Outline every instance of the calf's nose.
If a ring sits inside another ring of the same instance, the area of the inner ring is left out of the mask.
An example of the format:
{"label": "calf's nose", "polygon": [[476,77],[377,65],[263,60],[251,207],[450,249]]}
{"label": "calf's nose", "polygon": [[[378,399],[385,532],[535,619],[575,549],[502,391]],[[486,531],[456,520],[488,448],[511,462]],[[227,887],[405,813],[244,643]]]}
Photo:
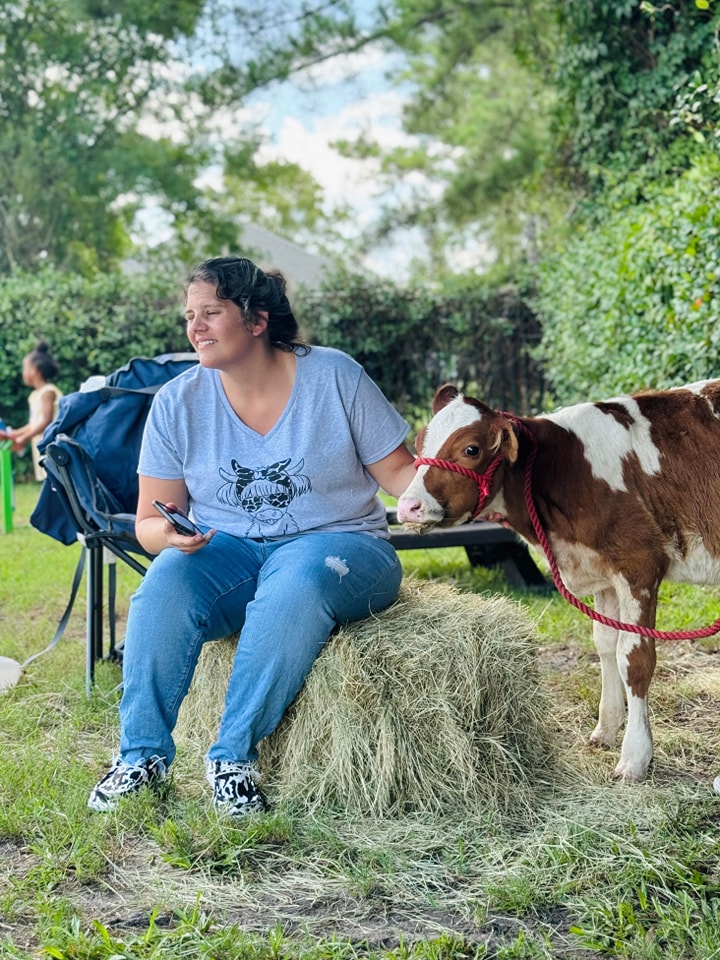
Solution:
{"label": "calf's nose", "polygon": [[402,523],[409,522],[416,522],[422,519],[423,511],[423,503],[418,499],[404,496],[399,498],[397,506],[397,515],[398,521]]}

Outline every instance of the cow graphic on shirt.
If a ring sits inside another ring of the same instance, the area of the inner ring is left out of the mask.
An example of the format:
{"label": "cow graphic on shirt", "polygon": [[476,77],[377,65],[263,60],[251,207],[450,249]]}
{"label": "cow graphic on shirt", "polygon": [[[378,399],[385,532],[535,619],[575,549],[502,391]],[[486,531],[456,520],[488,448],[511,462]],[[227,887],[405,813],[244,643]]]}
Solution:
{"label": "cow graphic on shirt", "polygon": [[282,536],[299,532],[298,526],[289,511],[290,504],[299,496],[312,491],[311,480],[300,472],[305,464],[303,458],[291,467],[291,457],[263,467],[257,468],[243,466],[235,459],[231,459],[231,472],[220,466],[219,473],[224,482],[217,491],[218,500],[227,505],[239,507],[251,516],[253,522],[247,533],[248,537]]}

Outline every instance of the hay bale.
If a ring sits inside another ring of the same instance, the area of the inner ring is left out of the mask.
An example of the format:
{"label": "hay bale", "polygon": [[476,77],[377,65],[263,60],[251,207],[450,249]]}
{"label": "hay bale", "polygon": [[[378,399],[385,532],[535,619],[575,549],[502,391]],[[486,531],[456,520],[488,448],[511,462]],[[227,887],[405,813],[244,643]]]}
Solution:
{"label": "hay bale", "polygon": [[[487,598],[461,592],[446,584],[405,579],[398,601],[380,615],[338,629],[316,663],[307,681],[276,732],[262,743],[260,765],[270,798],[378,815],[417,811],[503,810],[531,800],[540,781],[551,778],[554,757],[549,705],[539,681],[534,625],[518,604],[501,597]],[[234,652],[234,641],[229,639],[205,646],[188,698],[183,705],[177,731],[178,746],[203,753],[214,739]]]}

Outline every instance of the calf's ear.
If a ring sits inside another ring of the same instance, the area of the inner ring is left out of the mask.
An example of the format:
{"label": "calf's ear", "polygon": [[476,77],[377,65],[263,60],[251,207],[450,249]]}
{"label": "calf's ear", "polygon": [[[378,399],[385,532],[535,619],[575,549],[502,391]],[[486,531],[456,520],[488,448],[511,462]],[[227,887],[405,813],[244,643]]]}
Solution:
{"label": "calf's ear", "polygon": [[506,460],[513,464],[516,461],[518,453],[518,440],[514,430],[510,421],[503,417],[496,417],[493,421],[489,438],[491,451],[495,453],[501,452]]}
{"label": "calf's ear", "polygon": [[436,390],[432,405],[432,411],[434,416],[441,409],[454,399],[460,396],[458,389],[453,384],[444,384]]}

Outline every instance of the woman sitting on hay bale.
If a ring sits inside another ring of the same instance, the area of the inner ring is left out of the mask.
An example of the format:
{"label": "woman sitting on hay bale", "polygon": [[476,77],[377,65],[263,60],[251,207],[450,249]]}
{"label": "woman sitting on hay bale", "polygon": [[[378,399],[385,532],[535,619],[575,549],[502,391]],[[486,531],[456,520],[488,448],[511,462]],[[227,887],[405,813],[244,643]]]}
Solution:
{"label": "woman sitting on hay bale", "polygon": [[[254,778],[259,742],[275,730],[335,626],[363,618],[392,604],[398,594],[402,567],[388,539],[385,509],[376,497],[378,486],[397,496],[407,488],[414,474],[413,459],[403,442],[409,427],[355,361],[339,351],[302,344],[281,274],[265,273],[245,258],[227,257],[205,261],[190,276],[186,292],[187,333],[200,364],[166,384],[156,396],[147,421],[139,463],[138,538],[147,551],[157,555],[132,600],[126,633],[119,756],[89,795],[89,806],[98,812],[113,809],[121,798],[163,781],[175,756],[173,733],[181,704],[188,691],[203,644],[240,630],[217,738],[206,755],[206,771],[216,808],[236,817],[267,807]],[[198,531],[185,536],[157,513],[153,500],[190,513]]]}
{"label": "woman sitting on hay bale", "polygon": [[[378,616],[342,625],[322,651],[301,690],[275,732],[261,743],[259,765],[277,803],[298,810],[322,809],[364,818],[396,818],[415,815],[476,816],[487,819],[528,816],[541,796],[579,773],[561,767],[550,697],[540,679],[537,627],[519,603],[501,596],[482,597],[441,582],[405,578],[396,601]],[[233,667],[235,639],[229,638],[204,646],[192,684],[179,715],[176,734],[181,753],[176,768],[176,783],[189,795],[195,794],[194,764],[214,735],[223,707],[223,698]]]}

